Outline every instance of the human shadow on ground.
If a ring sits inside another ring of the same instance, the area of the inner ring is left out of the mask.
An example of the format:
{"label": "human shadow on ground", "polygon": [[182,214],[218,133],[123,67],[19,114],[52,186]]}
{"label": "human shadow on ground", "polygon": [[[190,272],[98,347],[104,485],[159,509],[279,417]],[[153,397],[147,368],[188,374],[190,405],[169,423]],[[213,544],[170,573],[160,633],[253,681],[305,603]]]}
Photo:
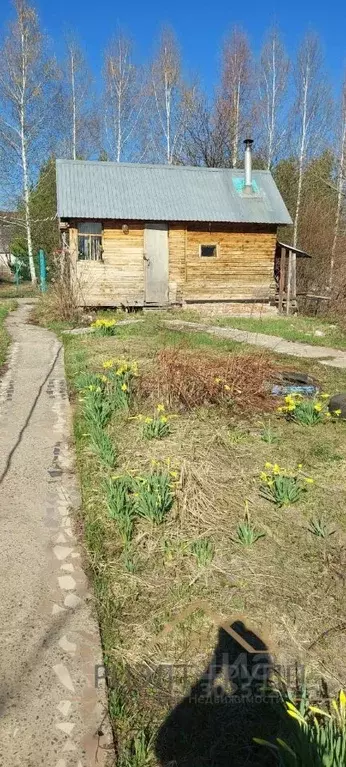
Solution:
{"label": "human shadow on ground", "polygon": [[209,664],[204,672],[188,693],[171,712],[159,729],[155,744],[156,756],[161,767],[234,767],[270,767],[277,764],[276,756],[271,750],[254,742],[253,737],[275,740],[280,730],[280,715],[273,705],[268,694],[264,692],[272,673],[272,661],[266,644],[239,620],[229,625],[255,652],[250,652],[223,628],[219,628],[218,641]]}

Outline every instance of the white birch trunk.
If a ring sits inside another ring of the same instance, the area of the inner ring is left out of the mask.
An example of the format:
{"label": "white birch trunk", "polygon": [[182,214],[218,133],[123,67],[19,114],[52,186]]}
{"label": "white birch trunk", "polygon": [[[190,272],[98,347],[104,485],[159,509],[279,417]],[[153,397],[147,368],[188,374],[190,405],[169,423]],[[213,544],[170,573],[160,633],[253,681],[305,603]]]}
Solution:
{"label": "white birch trunk", "polygon": [[240,97],[241,85],[239,79],[238,81],[235,94],[234,103],[234,112],[233,116],[234,128],[234,135],[232,145],[232,156],[231,160],[233,169],[237,167],[238,156],[239,134],[240,112]]}
{"label": "white birch trunk", "polygon": [[72,154],[73,160],[77,160],[77,135],[76,98],[75,69],[74,54],[72,49],[70,53],[71,71],[71,81],[72,103]]}
{"label": "white birch trunk", "polygon": [[25,223],[30,274],[32,283],[36,286],[37,280],[33,255],[32,239],[30,215],[30,190],[28,172],[26,138],[25,107],[26,84],[27,68],[27,60],[25,46],[25,37],[22,31],[21,38],[21,73],[22,77],[21,88],[20,111],[20,130],[21,152],[23,179],[23,189],[25,216]]}
{"label": "white birch trunk", "polygon": [[166,138],[166,156],[168,164],[172,164],[171,147],[171,90],[168,83],[167,73],[165,73],[165,108]]}
{"label": "white birch trunk", "polygon": [[268,99],[270,113],[268,116],[268,146],[267,169],[270,170],[271,168],[273,157],[273,149],[276,121],[276,49],[275,39],[272,40],[272,69],[271,100]]}
{"label": "white birch trunk", "polygon": [[119,87],[117,100],[118,100],[117,120],[116,133],[116,163],[120,163],[121,159],[122,141],[122,100],[121,87]]}
{"label": "white birch trunk", "polygon": [[307,66],[304,76],[302,111],[302,119],[301,136],[299,152],[298,180],[297,197],[294,221],[293,238],[293,247],[297,247],[299,224],[299,218],[301,205],[303,173],[306,152],[307,132],[307,110],[309,86],[309,66]]}
{"label": "white birch trunk", "polygon": [[334,229],[332,246],[331,251],[330,265],[329,282],[329,290],[332,291],[333,287],[334,274],[336,250],[338,240],[340,224],[343,196],[344,175],[344,171],[346,148],[346,86],[344,86],[343,100],[342,121],[341,150],[339,161],[339,165],[337,191],[337,204]]}

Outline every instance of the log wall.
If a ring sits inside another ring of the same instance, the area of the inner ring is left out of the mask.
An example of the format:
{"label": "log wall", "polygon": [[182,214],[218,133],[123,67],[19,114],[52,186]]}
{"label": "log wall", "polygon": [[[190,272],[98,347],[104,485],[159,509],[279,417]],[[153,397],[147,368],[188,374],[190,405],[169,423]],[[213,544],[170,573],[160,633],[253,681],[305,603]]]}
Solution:
{"label": "log wall", "polygon": [[[184,298],[189,301],[204,300],[268,300],[273,279],[273,269],[276,240],[276,228],[234,225],[212,226],[210,232],[208,226],[201,232],[201,225],[189,226],[187,232],[186,269],[186,283],[184,291]],[[213,257],[200,257],[200,248],[201,244],[217,246],[217,255]]]}
{"label": "log wall", "polygon": [[[205,301],[268,301],[273,284],[273,270],[276,239],[276,227],[259,225],[187,224],[169,223],[169,303]],[[142,305],[145,301],[144,222],[106,221],[103,225],[103,262],[77,261],[77,223],[70,221],[70,243],[75,276],[78,281],[82,303],[91,306]],[[217,255],[213,257],[200,257],[200,245],[217,244]],[[124,234],[122,227],[125,222],[129,228],[128,234]]]}

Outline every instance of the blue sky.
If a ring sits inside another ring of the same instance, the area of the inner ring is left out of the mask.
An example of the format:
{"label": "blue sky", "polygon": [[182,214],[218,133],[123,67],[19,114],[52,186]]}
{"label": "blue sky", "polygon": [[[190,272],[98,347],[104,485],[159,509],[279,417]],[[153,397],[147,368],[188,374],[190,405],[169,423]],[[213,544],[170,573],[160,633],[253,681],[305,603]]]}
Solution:
{"label": "blue sky", "polygon": [[[64,33],[69,29],[75,30],[86,50],[94,75],[98,78],[102,64],[102,50],[118,24],[131,34],[135,42],[138,61],[144,60],[151,54],[162,24],[168,23],[174,27],[180,43],[186,70],[200,75],[203,84],[209,91],[216,80],[219,62],[220,44],[227,30],[235,23],[241,24],[248,32],[255,52],[260,48],[266,30],[274,21],[279,25],[287,50],[293,55],[305,30],[311,28],[319,31],[324,46],[330,79],[335,89],[340,86],[346,64],[346,13],[344,0],[336,0],[332,3],[319,0],[292,0],[288,3],[281,0],[250,0],[246,3],[231,4],[228,0],[214,0],[205,4],[200,0],[175,0],[171,4],[150,0],[118,3],[113,0],[37,0],[36,5],[44,27],[52,39],[57,56],[63,45]],[[11,13],[11,0],[0,0],[0,31]]]}

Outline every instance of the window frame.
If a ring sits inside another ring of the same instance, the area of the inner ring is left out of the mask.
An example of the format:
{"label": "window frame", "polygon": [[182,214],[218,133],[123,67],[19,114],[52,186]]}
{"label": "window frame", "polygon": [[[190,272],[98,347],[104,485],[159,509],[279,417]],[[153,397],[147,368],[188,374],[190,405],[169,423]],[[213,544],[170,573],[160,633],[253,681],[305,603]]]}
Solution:
{"label": "window frame", "polygon": [[[98,263],[103,261],[103,225],[102,221],[97,221],[92,220],[88,221],[81,221],[77,223],[77,261],[92,263]],[[83,252],[79,246],[80,237],[88,241],[88,249],[89,257],[81,257],[80,253]],[[80,231],[80,227],[84,226],[86,229],[89,224],[91,229],[93,225],[100,225],[100,232],[84,231],[86,232]],[[97,239],[99,242],[98,253],[98,257],[94,258],[90,256],[93,250],[92,245]]]}
{"label": "window frame", "polygon": [[[212,243],[208,244],[206,243],[201,243],[199,246],[199,257],[205,259],[213,259],[218,257],[218,247],[219,249],[218,243]],[[214,248],[215,250],[214,254],[208,256],[202,255],[202,248]]]}

